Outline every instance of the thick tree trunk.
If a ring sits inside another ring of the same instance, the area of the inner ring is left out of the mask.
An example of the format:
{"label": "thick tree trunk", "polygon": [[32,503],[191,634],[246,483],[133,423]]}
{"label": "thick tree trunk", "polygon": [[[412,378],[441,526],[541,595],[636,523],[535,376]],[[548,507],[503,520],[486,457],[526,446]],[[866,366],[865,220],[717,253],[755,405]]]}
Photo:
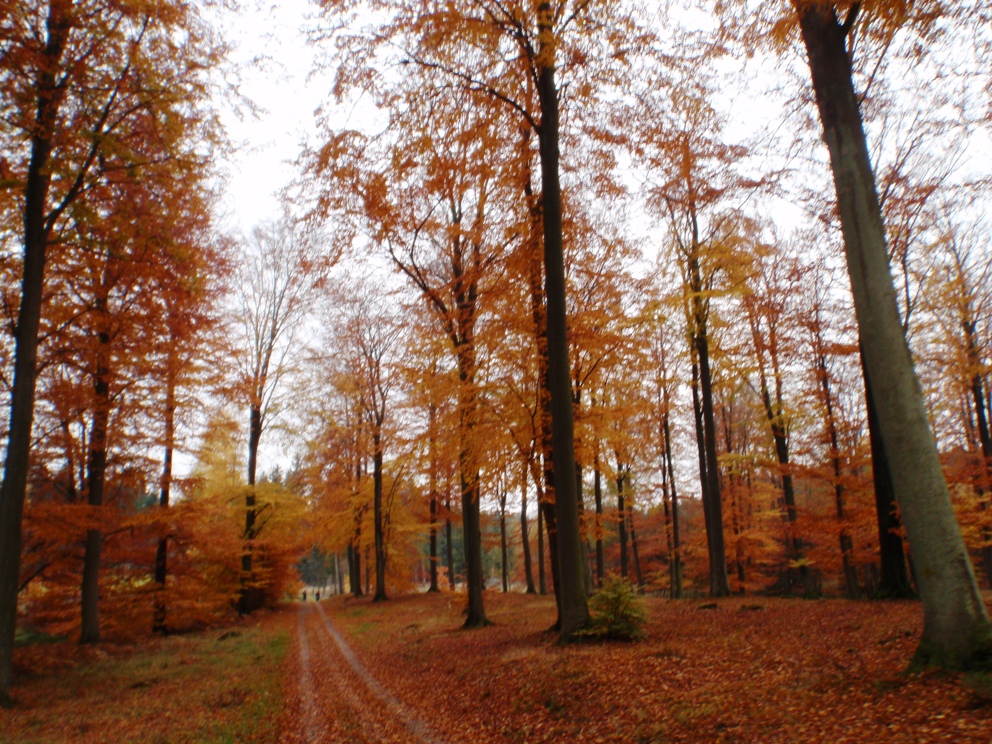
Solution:
{"label": "thick tree trunk", "polygon": [[535,590],[532,563],[531,548],[529,540],[529,528],[527,510],[528,463],[526,459],[522,462],[521,485],[521,508],[520,519],[525,573],[526,589],[526,594],[536,594]]}
{"label": "thick tree trunk", "polygon": [[987,663],[992,650],[992,629],[954,513],[908,346],[902,330],[887,254],[884,229],[845,41],[850,24],[839,24],[833,5],[797,3],[796,5],[826,143],[829,151],[862,346],[894,488],[907,531],[924,611],[924,630],[913,661],[914,666],[968,667]]}
{"label": "thick tree trunk", "polygon": [[46,251],[51,225],[46,225],[54,134],[66,89],[58,84],[57,77],[69,33],[72,1],[49,2],[46,44],[36,78],[36,115],[31,134],[31,156],[26,177],[24,197],[24,248],[20,303],[14,340],[14,373],[9,414],[8,435],[2,485],[0,489],[0,704],[9,701],[20,575],[23,508],[26,492],[35,399],[37,350],[44,282]]}
{"label": "thick tree trunk", "polygon": [[559,129],[558,100],[555,79],[555,46],[553,10],[549,1],[538,4],[540,59],[538,87],[541,114],[540,139],[546,294],[547,302],[549,386],[551,395],[552,427],[555,476],[555,510],[560,591],[560,639],[566,641],[589,621],[575,473],[573,417],[567,332],[561,189],[559,179]]}
{"label": "thick tree trunk", "polygon": [[373,507],[376,589],[373,601],[383,601],[387,599],[385,582],[386,558],[383,506],[382,502],[383,494],[383,453],[380,433],[376,431],[373,435],[374,452],[373,459]]}

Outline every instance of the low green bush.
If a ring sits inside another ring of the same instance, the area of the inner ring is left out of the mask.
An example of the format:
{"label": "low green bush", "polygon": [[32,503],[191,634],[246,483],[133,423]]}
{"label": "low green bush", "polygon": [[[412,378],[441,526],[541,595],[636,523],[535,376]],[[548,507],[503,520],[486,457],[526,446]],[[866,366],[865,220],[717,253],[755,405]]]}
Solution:
{"label": "low green bush", "polygon": [[589,606],[593,614],[590,625],[579,634],[584,637],[614,640],[636,640],[643,637],[646,615],[641,598],[638,595],[637,588],[626,578],[611,576],[605,579],[601,588],[590,599]]}

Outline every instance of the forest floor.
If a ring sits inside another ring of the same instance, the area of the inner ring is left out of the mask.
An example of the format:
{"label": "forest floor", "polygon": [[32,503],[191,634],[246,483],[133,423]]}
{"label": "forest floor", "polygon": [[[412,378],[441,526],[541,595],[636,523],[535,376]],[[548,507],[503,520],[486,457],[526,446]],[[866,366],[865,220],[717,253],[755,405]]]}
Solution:
{"label": "forest floor", "polygon": [[[463,594],[405,596],[382,603],[340,598],[323,601],[319,612],[304,605],[299,618],[301,632],[288,661],[302,695],[290,693],[286,721],[307,722],[296,735],[284,728],[283,741],[547,742],[992,742],[992,692],[981,679],[935,673],[904,675],[920,634],[922,617],[918,602],[880,603],[753,598],[710,601],[646,599],[649,620],[645,640],[633,643],[592,643],[559,648],[548,628],[555,618],[552,599],[486,593],[487,614],[494,624],[483,630],[461,631]],[[330,635],[331,627],[350,646],[361,668],[350,669]],[[312,717],[321,699],[330,713]],[[313,666],[330,662],[336,671]]]}
{"label": "forest floor", "polygon": [[267,742],[285,744],[350,742],[992,742],[992,685],[989,680],[936,673],[903,675],[921,632],[921,608],[916,602],[860,603],[837,600],[810,601],[748,597],[716,601],[647,598],[647,638],[635,643],[589,643],[560,648],[547,628],[555,618],[552,598],[486,592],[486,612],[494,624],[482,630],[461,631],[464,594],[412,595],[381,603],[337,597],[260,613],[233,629],[153,640],[145,644],[81,649],[70,643],[18,649],[14,709],[0,709],[0,742]]}

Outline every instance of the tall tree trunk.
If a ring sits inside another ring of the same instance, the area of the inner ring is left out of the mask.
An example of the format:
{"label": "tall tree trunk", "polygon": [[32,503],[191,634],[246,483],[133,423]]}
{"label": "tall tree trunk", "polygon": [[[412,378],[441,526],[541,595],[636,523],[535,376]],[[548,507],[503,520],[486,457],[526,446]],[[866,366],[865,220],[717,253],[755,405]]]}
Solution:
{"label": "tall tree trunk", "polygon": [[339,596],[344,594],[344,579],[341,568],[340,557],[340,552],[336,550],[334,555],[335,559],[336,592]]}
{"label": "tall tree trunk", "polygon": [[527,510],[528,463],[525,458],[522,463],[521,482],[521,510],[520,517],[526,586],[526,594],[536,594],[533,574],[531,550],[529,539],[529,528]]}
{"label": "tall tree trunk", "polygon": [[849,272],[864,355],[894,488],[908,536],[924,611],[923,633],[913,661],[914,666],[968,667],[987,663],[992,651],[992,629],[953,510],[908,345],[902,330],[889,263],[884,228],[845,41],[858,7],[855,3],[847,23],[839,23],[833,5],[802,3],[795,1],[833,174]]}
{"label": "tall tree trunk", "polygon": [[[95,373],[93,383],[94,395],[87,480],[87,504],[101,513],[104,500],[107,453],[107,440],[110,403],[110,337],[106,329],[107,299],[104,295],[97,302],[97,317],[101,327],[98,333]],[[96,643],[100,641],[99,611],[99,581],[103,536],[102,529],[87,529],[86,535],[81,593],[81,615],[82,619],[80,640],[81,644]]]}
{"label": "tall tree trunk", "polygon": [[473,378],[461,372],[460,415],[461,449],[459,456],[461,479],[463,538],[466,571],[467,609],[464,628],[482,627],[489,624],[485,614],[483,601],[484,579],[482,560],[481,518],[478,465],[475,460],[474,447],[476,404],[474,391],[469,388],[474,382]]}
{"label": "tall tree trunk", "polygon": [[376,590],[372,601],[383,601],[387,599],[385,583],[386,557],[384,530],[384,520],[382,500],[383,496],[383,455],[381,437],[378,424],[373,436],[374,453],[373,458],[373,509],[375,558]]}
{"label": "tall tree trunk", "polygon": [[48,195],[52,171],[50,167],[54,135],[66,89],[56,80],[71,27],[72,2],[55,0],[49,3],[46,42],[35,83],[37,109],[31,136],[31,156],[26,177],[24,196],[24,247],[20,302],[14,340],[14,376],[11,391],[6,457],[0,494],[0,704],[9,701],[20,575],[23,507],[26,493],[35,399],[38,337],[43,296],[46,250],[51,227],[48,221]]}
{"label": "tall tree trunk", "polygon": [[[177,405],[176,400],[175,355],[170,348],[167,361],[165,406],[164,449],[163,466],[160,484],[159,509],[168,509],[170,505],[171,485],[173,477],[173,458],[175,442],[175,413]],[[155,580],[157,587],[155,596],[152,632],[163,634],[167,633],[166,618],[166,608],[164,596],[167,578],[167,563],[168,537],[164,533],[159,537],[155,560]]]}
{"label": "tall tree trunk", "polygon": [[539,53],[538,92],[541,113],[540,140],[546,293],[547,301],[549,386],[551,395],[552,429],[555,475],[555,510],[560,591],[560,639],[566,641],[589,621],[575,473],[573,417],[567,332],[561,192],[559,178],[559,128],[558,97],[555,80],[555,52],[554,17],[551,3],[544,0],[538,5]]}

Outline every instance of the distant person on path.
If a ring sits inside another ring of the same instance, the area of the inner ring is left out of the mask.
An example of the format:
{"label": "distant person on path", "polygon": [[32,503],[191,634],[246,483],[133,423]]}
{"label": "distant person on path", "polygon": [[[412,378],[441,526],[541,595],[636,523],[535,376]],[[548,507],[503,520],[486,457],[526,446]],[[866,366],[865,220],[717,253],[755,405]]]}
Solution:
{"label": "distant person on path", "polygon": [[307,593],[305,589],[302,594],[302,600],[305,602],[307,599]]}
{"label": "distant person on path", "polygon": [[317,591],[315,597],[315,601],[319,602],[320,600],[320,595],[319,591]]}

